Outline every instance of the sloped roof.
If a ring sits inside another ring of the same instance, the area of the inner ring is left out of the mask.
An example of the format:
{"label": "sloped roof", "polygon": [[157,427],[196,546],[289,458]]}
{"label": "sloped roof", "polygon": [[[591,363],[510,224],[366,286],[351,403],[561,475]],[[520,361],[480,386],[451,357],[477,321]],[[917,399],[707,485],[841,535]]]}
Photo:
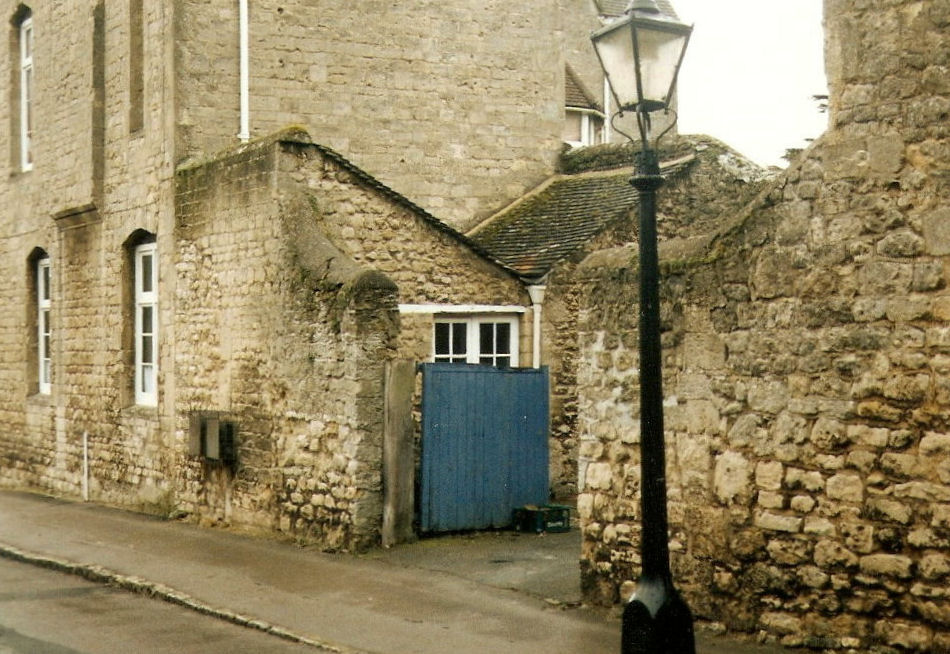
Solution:
{"label": "sloped roof", "polygon": [[543,276],[559,261],[572,253],[614,221],[626,215],[637,202],[637,192],[629,183],[630,173],[629,169],[608,173],[564,176],[555,179],[539,192],[525,199],[471,235],[472,239],[525,278],[535,278]]}
{"label": "sloped roof", "polygon": [[[638,206],[638,193],[630,184],[634,147],[629,144],[614,144],[574,150],[562,157],[561,169],[569,172],[553,177],[536,190],[481,224],[468,234],[469,238],[524,279],[533,280],[542,278],[560,262],[580,251],[597,236],[628,217]],[[669,179],[695,174],[705,178],[718,175],[718,179],[731,180],[744,187],[685,184],[689,194],[682,202],[698,202],[715,210],[735,202],[745,202],[744,195],[758,189],[757,184],[769,177],[768,172],[732,152],[727,146],[707,137],[680,137],[663,151],[662,175]],[[703,229],[703,225],[696,223],[690,230]],[[709,197],[703,194],[713,193],[724,197]]]}
{"label": "sloped roof", "polygon": [[565,64],[565,105],[569,107],[594,110],[602,112],[602,108],[583,84],[569,64]]}
{"label": "sloped roof", "polygon": [[[600,15],[608,17],[618,17],[623,16],[630,0],[595,0]],[[679,18],[669,0],[657,0],[657,6],[663,14],[673,18]]]}

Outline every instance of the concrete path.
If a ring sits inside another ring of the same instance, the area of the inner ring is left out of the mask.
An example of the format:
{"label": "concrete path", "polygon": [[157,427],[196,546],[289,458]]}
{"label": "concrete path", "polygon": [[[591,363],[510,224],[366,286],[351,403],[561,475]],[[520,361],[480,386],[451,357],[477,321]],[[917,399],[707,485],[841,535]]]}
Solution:
{"label": "concrete path", "polygon": [[[372,552],[364,556],[330,555],[286,543],[154,518],[90,504],[74,503],[26,493],[0,492],[0,555],[74,573],[170,601],[287,639],[313,645],[316,650],[353,654],[471,654],[491,652],[526,654],[619,653],[619,622],[614,615],[576,608],[579,599],[563,561],[577,558],[576,533],[544,536],[507,534],[427,540],[414,545]],[[762,648],[701,634],[698,644],[699,654],[773,654],[783,650]]]}

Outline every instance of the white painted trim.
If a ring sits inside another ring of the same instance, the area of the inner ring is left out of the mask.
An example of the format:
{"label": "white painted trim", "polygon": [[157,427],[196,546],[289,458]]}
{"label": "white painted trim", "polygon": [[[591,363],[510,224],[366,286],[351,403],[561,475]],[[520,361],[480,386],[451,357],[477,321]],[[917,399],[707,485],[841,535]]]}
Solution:
{"label": "white painted trim", "polygon": [[19,24],[20,70],[19,109],[20,113],[20,169],[24,172],[33,170],[32,149],[32,107],[34,91],[33,74],[33,49],[34,45],[32,16],[28,16]]}
{"label": "white painted trim", "polygon": [[[479,328],[481,324],[497,324],[504,323],[509,325],[509,367],[516,368],[520,365],[520,333],[518,317],[508,316],[487,315],[466,317],[456,317],[442,316],[435,321],[439,323],[456,323],[466,325],[466,363],[473,364],[479,364],[482,355]],[[433,326],[433,334],[430,360],[434,362],[436,358],[435,347],[435,326]]]}
{"label": "white painted trim", "polygon": [[47,332],[50,332],[51,295],[50,291],[51,273],[50,257],[43,257],[36,262],[37,328],[38,345],[37,349],[38,367],[38,393],[47,395],[51,393],[51,355],[46,340]]}
{"label": "white painted trim", "polygon": [[535,369],[540,368],[541,362],[541,340],[542,318],[542,306],[544,301],[546,285],[533,285],[528,287],[528,292],[533,304],[532,308],[533,318],[533,331],[532,338],[533,342],[532,357],[532,364]]}
{"label": "white painted trim", "polygon": [[[135,404],[146,406],[158,406],[158,339],[159,335],[158,314],[158,256],[156,243],[152,242],[137,246],[134,253],[134,294],[135,298],[134,335],[135,340],[134,347],[135,360],[134,375]],[[151,309],[151,347],[148,353],[150,361],[146,363],[143,356],[143,331],[142,314],[145,308]],[[144,257],[150,257],[150,275],[152,287],[150,291],[145,291],[142,284],[144,272]],[[146,368],[150,368],[151,388],[146,390],[143,383],[143,373]]]}
{"label": "white painted trim", "polygon": [[399,314],[486,314],[511,313],[522,314],[527,312],[527,308],[519,305],[474,305],[430,304],[398,304]]}

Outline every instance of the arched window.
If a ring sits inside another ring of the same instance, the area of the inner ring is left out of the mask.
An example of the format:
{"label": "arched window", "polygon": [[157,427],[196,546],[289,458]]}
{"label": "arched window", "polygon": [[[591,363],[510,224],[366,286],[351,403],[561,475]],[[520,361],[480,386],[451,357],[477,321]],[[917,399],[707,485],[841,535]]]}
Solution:
{"label": "arched window", "polygon": [[27,274],[29,282],[29,332],[27,336],[29,350],[27,359],[29,363],[28,379],[31,392],[46,395],[51,394],[52,380],[52,350],[51,346],[52,332],[51,322],[52,302],[51,283],[52,279],[50,258],[43,248],[35,248],[28,257],[27,266]]}
{"label": "arched window", "polygon": [[126,242],[128,264],[125,284],[128,289],[129,308],[128,323],[131,340],[132,385],[135,405],[158,406],[158,305],[158,253],[155,235],[138,229]]}

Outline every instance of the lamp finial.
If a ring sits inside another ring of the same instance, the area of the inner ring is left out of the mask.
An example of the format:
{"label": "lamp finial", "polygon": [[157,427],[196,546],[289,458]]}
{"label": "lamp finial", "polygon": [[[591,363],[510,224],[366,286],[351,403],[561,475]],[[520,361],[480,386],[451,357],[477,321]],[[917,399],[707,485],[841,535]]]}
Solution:
{"label": "lamp finial", "polygon": [[630,14],[637,11],[657,14],[661,13],[657,5],[655,0],[631,0],[627,8],[625,13]]}

